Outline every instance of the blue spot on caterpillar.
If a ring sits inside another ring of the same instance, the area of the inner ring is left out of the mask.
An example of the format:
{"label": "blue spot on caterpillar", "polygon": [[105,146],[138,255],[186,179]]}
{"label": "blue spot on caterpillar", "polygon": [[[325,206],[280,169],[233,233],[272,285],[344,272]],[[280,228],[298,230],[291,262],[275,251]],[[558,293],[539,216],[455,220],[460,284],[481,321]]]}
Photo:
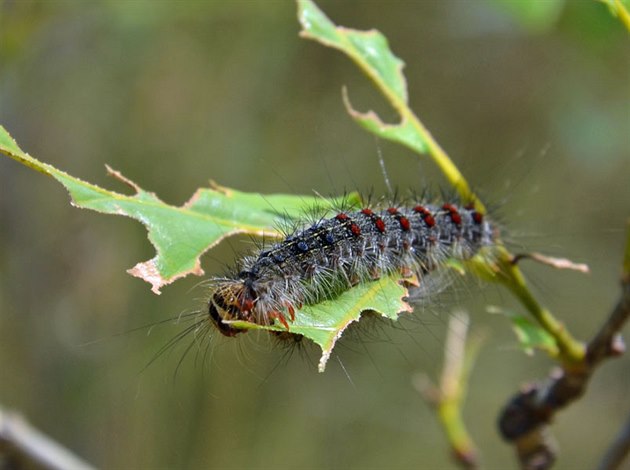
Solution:
{"label": "blue spot on caterpillar", "polygon": [[406,276],[415,274],[421,282],[423,276],[444,266],[448,259],[466,260],[472,257],[483,247],[494,245],[499,230],[470,204],[464,205],[453,203],[419,203],[402,207],[391,207],[379,210],[367,208],[354,212],[339,211],[334,217],[320,219],[311,225],[288,234],[285,239],[241,260],[236,274],[210,280],[211,290],[208,305],[208,315],[214,325],[224,336],[233,336],[248,331],[231,325],[233,321],[243,321],[261,325],[271,325],[277,320],[290,334],[290,322],[295,320],[295,310],[305,304],[312,305],[333,298],[357,284],[372,281],[398,272]]}

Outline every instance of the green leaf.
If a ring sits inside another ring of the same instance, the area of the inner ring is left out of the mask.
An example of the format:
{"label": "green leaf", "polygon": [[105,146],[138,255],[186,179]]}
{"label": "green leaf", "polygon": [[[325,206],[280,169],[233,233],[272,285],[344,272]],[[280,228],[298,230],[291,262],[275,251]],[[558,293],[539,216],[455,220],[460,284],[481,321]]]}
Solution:
{"label": "green leaf", "polygon": [[[323,372],[332,351],[337,341],[348,326],[353,322],[358,321],[362,312],[367,311],[373,311],[393,320],[397,319],[399,313],[413,311],[412,307],[404,300],[407,295],[407,288],[399,284],[400,276],[393,276],[380,279],[376,281],[360,284],[344,292],[335,299],[327,300],[316,305],[306,306],[296,312],[295,321],[290,323],[290,332],[303,335],[311,340],[321,347],[322,353],[318,367],[319,371]],[[232,322],[234,327],[250,329],[261,329],[282,332],[287,332],[286,328],[277,323],[271,326],[262,326],[240,321]]]}
{"label": "green leaf", "polygon": [[359,125],[379,137],[405,145],[416,153],[429,155],[439,167],[452,186],[464,200],[472,201],[480,212],[485,213],[484,206],[473,193],[464,177],[430,133],[408,106],[408,96],[406,79],[403,73],[404,62],[393,54],[384,35],[377,30],[359,31],[335,25],[316,5],[312,0],[298,0],[298,18],[302,26],[301,36],[339,50],[351,58],[374,83],[400,116],[400,122],[396,124],[384,123],[374,111],[360,112],[354,109],[344,88],[343,97],[344,103],[348,112]]}
{"label": "green leaf", "polygon": [[[327,46],[335,48],[347,54],[373,81],[390,100],[403,106],[407,104],[407,87],[405,78],[402,72],[405,63],[391,52],[386,38],[378,30],[361,31],[335,26],[311,0],[298,0],[298,16],[303,28],[300,34],[303,37],[316,40]],[[412,130],[408,119],[403,116],[400,124],[396,125],[384,124],[375,112],[361,113],[353,109],[344,90],[344,101],[348,110],[355,120],[367,129],[383,138],[398,141],[421,153],[427,152],[427,147],[422,137]]]}
{"label": "green leaf", "polygon": [[303,37],[316,40],[330,47],[336,48],[345,53],[358,64],[379,87],[384,87],[399,100],[405,103],[407,102],[407,90],[405,78],[401,71],[405,63],[390,51],[387,39],[378,30],[358,31],[341,27],[336,27],[311,0],[298,0],[299,9],[298,16],[303,28],[300,34]]}
{"label": "green leaf", "polygon": [[[189,274],[203,275],[199,259],[203,253],[217,244],[224,238],[239,233],[278,238],[282,235],[278,229],[278,221],[282,219],[294,220],[303,217],[305,211],[322,204],[321,198],[300,196],[248,194],[219,186],[211,182],[211,187],[198,189],[188,201],[180,207],[170,205],[162,201],[153,193],[147,191],[107,166],[108,173],[131,188],[135,194],[130,196],[107,190],[81,180],[38,160],[23,152],[4,128],[0,125],[0,151],[23,164],[56,179],[68,190],[74,206],[108,214],[124,215],[140,221],[148,231],[148,238],[155,247],[157,255],[150,260],[137,264],[127,272],[150,283],[154,292],[159,294],[162,287]],[[359,204],[359,196],[354,193],[344,199],[346,203]],[[339,204],[340,200],[326,201],[329,205]]]}
{"label": "green leaf", "polygon": [[374,111],[370,111],[363,113],[356,111],[351,104],[347,95],[347,91],[344,87],[343,92],[344,104],[348,113],[354,118],[357,123],[370,132],[383,138],[399,143],[408,147],[412,150],[421,154],[427,151],[426,143],[418,133],[410,120],[406,119],[395,125],[384,123]]}
{"label": "green leaf", "polygon": [[558,344],[553,336],[541,327],[525,316],[516,314],[507,314],[512,322],[512,326],[521,347],[528,355],[533,355],[535,348],[546,352],[550,355],[554,357],[558,356],[559,352]]}
{"label": "green leaf", "polygon": [[[29,167],[56,179],[68,190],[74,206],[108,214],[126,215],[139,221],[148,229],[148,237],[158,252],[153,259],[137,264],[129,273],[151,283],[153,291],[159,294],[161,287],[191,273],[202,275],[199,258],[203,253],[226,237],[238,233],[276,237],[282,236],[277,227],[279,220],[300,220],[306,211],[322,205],[321,198],[299,196],[247,194],[212,183],[212,187],[198,189],[187,203],[180,207],[172,206],[163,202],[154,194],[144,190],[118,172],[107,167],[109,174],[133,189],[134,194],[130,196],[107,190],[81,180],[38,160],[23,152],[4,128],[0,125],[0,152]],[[343,293],[338,297],[315,305],[305,306],[297,312],[295,321],[290,324],[291,333],[300,334],[316,343],[323,350],[318,370],[323,371],[337,340],[351,323],[358,320],[362,312],[369,310],[395,320],[400,312],[412,310],[404,300],[408,290],[398,283],[400,275],[372,282],[361,284]],[[340,204],[358,205],[361,199],[355,192],[346,197],[325,201],[330,208]],[[261,329],[277,331],[287,331],[282,325],[262,326],[244,322],[234,322],[236,327],[247,329]]]}

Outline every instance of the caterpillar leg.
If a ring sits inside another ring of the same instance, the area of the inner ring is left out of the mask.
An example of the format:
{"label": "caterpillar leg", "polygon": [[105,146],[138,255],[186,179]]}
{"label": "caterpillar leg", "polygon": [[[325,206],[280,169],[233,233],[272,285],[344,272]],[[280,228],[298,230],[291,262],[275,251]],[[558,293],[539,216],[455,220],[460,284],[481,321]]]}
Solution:
{"label": "caterpillar leg", "polygon": [[295,309],[293,305],[289,303],[286,303],[285,305],[289,313],[290,318],[292,322],[295,321]]}
{"label": "caterpillar leg", "polygon": [[271,320],[277,319],[287,330],[287,331],[290,329],[287,321],[285,317],[282,313],[277,311],[273,311],[268,314],[268,318]]}

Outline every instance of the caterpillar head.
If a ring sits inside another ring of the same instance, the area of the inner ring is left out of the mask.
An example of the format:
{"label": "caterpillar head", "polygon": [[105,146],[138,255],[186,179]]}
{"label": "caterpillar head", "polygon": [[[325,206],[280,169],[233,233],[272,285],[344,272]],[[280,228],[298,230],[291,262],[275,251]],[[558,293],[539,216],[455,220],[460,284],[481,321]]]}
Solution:
{"label": "caterpillar head", "polygon": [[252,311],[254,307],[254,300],[255,296],[253,292],[244,282],[237,280],[233,280],[224,283],[218,286],[211,296],[208,303],[208,311],[210,318],[215,326],[223,335],[231,337],[248,330],[233,327],[228,322],[238,320],[249,321],[252,317]]}

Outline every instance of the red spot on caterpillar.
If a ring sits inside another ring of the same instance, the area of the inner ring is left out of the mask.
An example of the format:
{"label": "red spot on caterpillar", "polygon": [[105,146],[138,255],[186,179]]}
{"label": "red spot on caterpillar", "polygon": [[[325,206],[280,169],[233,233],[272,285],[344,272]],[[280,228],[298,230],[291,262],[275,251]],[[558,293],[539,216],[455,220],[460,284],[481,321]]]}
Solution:
{"label": "red spot on caterpillar", "polygon": [[390,215],[395,216],[399,223],[403,231],[409,231],[410,229],[410,223],[408,219],[400,214],[398,210],[399,209],[393,208],[395,207],[391,207],[387,209],[387,211]]}
{"label": "red spot on caterpillar", "polygon": [[342,222],[349,220],[349,216],[347,214],[343,213],[340,213],[336,215],[335,219]]}
{"label": "red spot on caterpillar", "polygon": [[426,225],[430,228],[434,227],[435,225],[435,220],[428,209],[420,205],[418,205],[413,208],[414,212],[421,214],[421,216]]}
{"label": "red spot on caterpillar", "polygon": [[428,215],[423,215],[423,219],[427,226],[430,228],[434,227],[436,222],[435,221],[434,217],[430,214],[426,214]]}
{"label": "red spot on caterpillar", "polygon": [[374,224],[377,229],[380,233],[384,233],[386,230],[386,226],[382,219],[377,215],[370,209],[366,208],[361,211],[361,213],[369,217]]}
{"label": "red spot on caterpillar", "polygon": [[472,218],[474,222],[478,225],[481,225],[483,221],[483,215],[480,213],[475,211],[475,212],[472,213]]}
{"label": "red spot on caterpillar", "polygon": [[461,216],[458,211],[456,207],[454,205],[446,203],[441,207],[445,210],[449,212],[449,215],[453,223],[457,225],[461,225],[462,221]]}
{"label": "red spot on caterpillar", "polygon": [[430,212],[424,207],[420,205],[418,205],[413,208],[413,211],[420,214],[424,216],[429,215],[430,215]]}
{"label": "red spot on caterpillar", "polygon": [[358,236],[357,237],[361,235],[361,230],[359,226],[357,224],[353,223],[350,226],[350,230],[354,236]]}

